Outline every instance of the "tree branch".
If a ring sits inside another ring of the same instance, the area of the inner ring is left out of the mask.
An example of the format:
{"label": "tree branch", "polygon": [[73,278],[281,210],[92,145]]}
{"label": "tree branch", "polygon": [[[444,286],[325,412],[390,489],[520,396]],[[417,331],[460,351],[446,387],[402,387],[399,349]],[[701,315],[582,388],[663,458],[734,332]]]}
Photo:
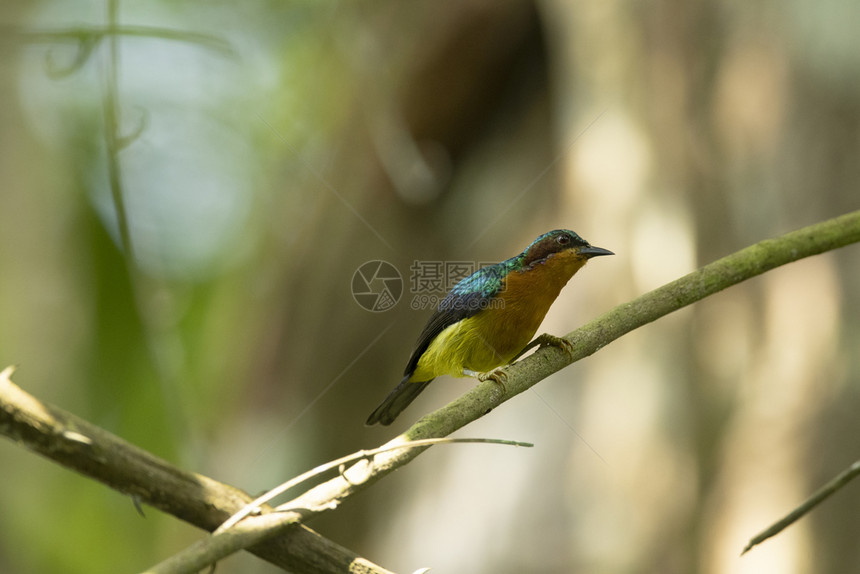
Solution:
{"label": "tree branch", "polygon": [[[49,459],[207,531],[212,531],[236,512],[252,501],[252,497],[240,490],[196,473],[186,472],[90,423],[56,407],[41,402],[21,389],[10,380],[13,369],[9,367],[0,373],[0,433]],[[388,572],[330,541],[305,526],[293,525],[282,536],[249,548],[250,552],[287,570],[319,574],[358,572],[383,574]]]}
{"label": "tree branch", "polygon": [[[404,433],[385,445],[396,445],[407,441],[447,436],[565,367],[596,352],[628,332],[731,286],[788,263],[860,241],[860,210],[771,239],[765,240],[718,260],[683,277],[613,309],[564,337],[574,346],[571,354],[554,347],[546,347],[506,368],[505,392],[493,381],[485,381],[446,406],[425,416]],[[409,462],[429,446],[414,449],[390,451],[379,454],[370,461],[360,461],[348,469],[345,473],[313,488],[292,501],[276,508],[285,511],[305,510],[305,520],[318,513],[335,507],[348,497],[366,488],[390,472]],[[355,472],[355,481],[348,476],[350,472]]]}
{"label": "tree branch", "polygon": [[394,449],[411,448],[443,443],[484,443],[526,447],[533,447],[532,443],[493,439],[471,438],[441,438],[410,442],[402,446],[385,446],[366,451],[360,451],[321,465],[294,478],[264,494],[232,516],[213,532],[213,537],[199,541],[150,569],[145,574],[180,574],[196,572],[238,551],[271,537],[287,525],[299,522],[302,518],[301,512],[282,510],[275,514],[267,513],[257,517],[246,518],[274,498],[303,482],[338,467],[342,470],[345,463],[360,459],[368,459],[382,452]]}
{"label": "tree branch", "polygon": [[213,534],[218,534],[232,527],[247,516],[261,510],[262,506],[292,488],[326,472],[339,467],[343,469],[345,464],[358,460],[367,459],[384,452],[404,448],[415,448],[437,444],[464,443],[473,443],[496,444],[523,447],[534,447],[531,443],[498,439],[476,438],[434,438],[407,442],[403,445],[393,446],[383,446],[369,450],[362,450],[323,464],[292,479],[265,493],[246,506],[223,523]]}
{"label": "tree branch", "polygon": [[751,539],[741,552],[741,556],[758,544],[777,534],[792,524],[843,487],[860,474],[860,461],[855,461],[849,468],[843,471],[791,512]]}
{"label": "tree branch", "polygon": [[[628,303],[622,304],[564,337],[574,346],[571,354],[554,347],[543,348],[506,369],[505,393],[497,383],[486,381],[443,408],[425,416],[404,433],[383,446],[398,446],[410,441],[447,436],[568,365],[590,355],[630,331],[721,290],[787,263],[860,241],[860,210],[761,242],[719,260]],[[64,411],[41,403],[11,383],[8,369],[0,379],[0,432],[58,462],[176,516],[211,531],[252,499],[244,492],[200,475],[183,472],[163,461]],[[240,521],[235,534],[259,525],[264,534],[254,541],[281,533],[285,534],[251,546],[249,550],[284,567],[311,573],[336,572],[386,572],[328,541],[300,524],[320,513],[337,507],[341,502],[412,460],[430,446],[386,451],[352,465],[336,477],[314,487],[276,510]],[[197,543],[204,552],[212,538]],[[327,552],[325,564],[320,562],[317,552]]]}
{"label": "tree branch", "polygon": [[[383,446],[393,446],[410,441],[447,436],[565,367],[594,353],[626,333],[726,288],[785,264],[860,241],[860,210],[836,218],[812,225],[776,238],[763,241],[734,253],[625,304],[620,305],[582,327],[564,336],[574,347],[570,354],[555,347],[543,348],[506,369],[505,393],[496,382],[485,381],[446,406],[425,416],[405,432]],[[361,460],[341,474],[311,489],[295,499],[275,509],[286,513],[282,526],[290,523],[295,513],[301,514],[303,522],[324,511],[334,509],[344,500],[374,483],[392,471],[406,464],[429,447],[385,451],[368,460]]]}

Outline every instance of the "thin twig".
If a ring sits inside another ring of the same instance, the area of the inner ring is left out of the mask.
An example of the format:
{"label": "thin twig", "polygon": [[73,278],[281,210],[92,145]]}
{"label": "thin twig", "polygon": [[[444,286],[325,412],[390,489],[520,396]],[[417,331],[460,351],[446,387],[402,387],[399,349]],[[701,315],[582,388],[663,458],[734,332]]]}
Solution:
{"label": "thin twig", "polygon": [[780,532],[802,517],[833,494],[842,488],[860,474],[860,459],[847,469],[839,474],[800,505],[785,516],[752,538],[740,553],[743,555],[755,546]]}
{"label": "thin twig", "polygon": [[498,444],[523,447],[534,447],[532,443],[514,441],[498,439],[476,438],[434,438],[408,442],[400,444],[383,446],[373,449],[359,451],[316,467],[268,491],[250,503],[223,523],[212,535],[217,535],[232,527],[245,517],[254,512],[260,510],[260,507],[293,487],[314,477],[358,459],[369,459],[380,453],[398,449],[406,449],[445,443],[477,443]]}
{"label": "thin twig", "polygon": [[[411,449],[446,443],[485,443],[529,447],[534,446],[530,443],[494,439],[440,438],[422,440],[385,446],[369,450],[363,450],[321,465],[273,489],[247,505],[213,532],[211,537],[197,542],[149,569],[142,574],[181,574],[198,571],[238,551],[268,539],[303,519],[303,509],[290,508],[285,505],[277,508],[276,512],[255,516],[248,516],[276,496],[304,481],[358,459],[367,460],[379,454],[395,450]],[[345,480],[352,482],[341,473]]]}
{"label": "thin twig", "polygon": [[[128,265],[132,270],[132,276],[136,267],[136,262],[122,183],[119,153],[121,149],[120,140],[120,108],[118,78],[119,56],[119,39],[117,35],[110,35],[108,46],[105,56],[103,97],[104,125],[104,135],[106,143],[108,158],[107,164],[109,185],[116,215],[120,241]],[[108,0],[107,17],[110,28],[118,26],[119,9],[118,0]]]}
{"label": "thin twig", "polygon": [[195,44],[220,53],[226,56],[235,54],[235,50],[229,42],[220,37],[204,33],[149,26],[111,25],[102,27],[98,26],[71,27],[55,30],[18,29],[6,27],[1,28],[3,38],[29,43],[40,44],[63,42],[90,43],[95,44],[107,37],[114,36],[120,36],[173,41]]}

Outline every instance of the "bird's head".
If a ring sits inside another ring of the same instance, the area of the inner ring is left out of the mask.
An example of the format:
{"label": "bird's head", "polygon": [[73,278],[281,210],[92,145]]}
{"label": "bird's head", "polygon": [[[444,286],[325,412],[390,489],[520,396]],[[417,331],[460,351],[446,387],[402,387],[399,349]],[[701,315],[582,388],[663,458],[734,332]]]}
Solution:
{"label": "bird's head", "polygon": [[579,267],[589,259],[596,256],[613,255],[611,251],[598,247],[592,246],[573,231],[561,229],[551,231],[536,238],[528,248],[522,253],[522,268],[530,268],[556,258],[561,254],[566,261],[579,263]]}

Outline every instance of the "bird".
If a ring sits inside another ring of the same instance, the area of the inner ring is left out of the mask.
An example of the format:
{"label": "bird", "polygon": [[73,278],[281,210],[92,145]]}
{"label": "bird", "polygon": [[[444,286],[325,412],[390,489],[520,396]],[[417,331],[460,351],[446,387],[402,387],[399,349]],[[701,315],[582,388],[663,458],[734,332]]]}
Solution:
{"label": "bird", "polygon": [[458,282],[439,304],[420,334],[401,381],[369,416],[365,424],[370,427],[375,424],[390,425],[403,410],[421,393],[434,378],[444,375],[457,377],[472,376],[484,381],[489,377],[501,382],[493,370],[510,363],[536,344],[561,346],[570,351],[567,340],[547,334],[531,340],[551,306],[571,277],[593,257],[615,255],[612,251],[591,245],[572,230],[558,229],[539,235],[522,253],[504,261],[483,267]]}

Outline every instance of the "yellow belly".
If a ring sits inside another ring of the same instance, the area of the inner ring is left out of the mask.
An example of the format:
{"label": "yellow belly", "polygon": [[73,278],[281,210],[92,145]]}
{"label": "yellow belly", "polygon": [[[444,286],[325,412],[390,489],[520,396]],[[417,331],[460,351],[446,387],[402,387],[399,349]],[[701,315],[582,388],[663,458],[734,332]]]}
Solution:
{"label": "yellow belly", "polygon": [[550,258],[547,262],[525,272],[512,272],[506,277],[504,289],[494,298],[489,301],[487,308],[472,316],[446,328],[432,341],[419,360],[410,381],[426,381],[441,375],[462,377],[464,369],[480,372],[486,372],[510,362],[531,340],[560,291],[574,273],[584,264],[584,260],[561,256]]}

